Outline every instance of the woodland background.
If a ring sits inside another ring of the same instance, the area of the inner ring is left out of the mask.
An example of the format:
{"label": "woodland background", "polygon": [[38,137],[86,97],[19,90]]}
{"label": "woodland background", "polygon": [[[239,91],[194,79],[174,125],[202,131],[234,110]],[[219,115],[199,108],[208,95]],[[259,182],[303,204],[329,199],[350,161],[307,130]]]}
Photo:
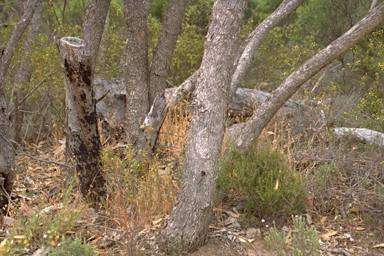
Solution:
{"label": "woodland background", "polygon": [[[357,255],[383,253],[384,167],[382,148],[353,138],[334,139],[332,127],[359,127],[384,132],[384,25],[380,25],[368,36],[306,83],[292,98],[313,107],[315,114],[311,116],[312,133],[294,133],[283,115],[279,113],[264,131],[260,139],[261,150],[244,154],[233,152],[223,161],[218,180],[219,197],[211,230],[211,249],[219,245],[221,255],[252,254],[256,247],[269,248],[262,238],[266,237],[282,246],[271,249],[271,254],[282,253],[307,256],[311,250],[325,255],[332,254]],[[112,131],[102,131],[102,163],[107,175],[109,197],[100,210],[96,210],[79,196],[72,169],[65,165],[64,146],[66,121],[65,90],[56,39],[68,36],[80,37],[87,1],[50,1],[43,1],[41,27],[30,56],[33,72],[29,82],[19,84],[16,79],[22,56],[22,42],[18,46],[6,77],[8,98],[11,103],[20,89],[25,97],[21,111],[23,118],[17,155],[17,179],[10,216],[3,219],[12,223],[3,225],[1,251],[5,254],[33,255],[38,249],[47,248],[53,252],[59,243],[72,250],[103,255],[152,253],[157,252],[150,239],[172,208],[178,189],[185,143],[188,136],[189,118],[182,103],[170,112],[162,128],[154,158],[137,162],[132,153]],[[370,7],[371,1],[349,0],[309,0],[271,31],[255,54],[251,69],[241,87],[273,92],[287,76],[305,61],[340,36],[364,16]],[[200,67],[213,0],[190,0],[173,57],[168,81],[169,87],[178,86]],[[123,2],[112,0],[95,72],[106,78],[115,78],[118,73],[126,35]],[[243,38],[278,7],[281,1],[251,0],[247,8],[241,34]],[[7,42],[23,12],[22,1],[0,1],[0,31],[3,42]],[[150,59],[156,45],[168,4],[166,0],[153,0],[148,21]],[[228,125],[242,121],[238,119],[228,119]],[[248,235],[252,227],[257,234]]]}

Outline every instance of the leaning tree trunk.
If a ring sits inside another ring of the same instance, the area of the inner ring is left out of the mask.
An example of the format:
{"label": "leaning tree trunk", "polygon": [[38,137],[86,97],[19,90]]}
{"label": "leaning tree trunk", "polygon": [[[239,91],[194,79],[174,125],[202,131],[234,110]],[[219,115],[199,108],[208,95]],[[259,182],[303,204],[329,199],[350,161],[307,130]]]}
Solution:
{"label": "leaning tree trunk", "polygon": [[59,49],[62,65],[66,90],[66,98],[67,118],[68,126],[66,143],[68,151],[74,158],[77,173],[79,180],[81,192],[85,196],[89,196],[96,200],[101,200],[106,196],[105,182],[105,178],[99,162],[100,139],[97,125],[96,102],[93,96],[93,69],[92,56],[85,54],[85,45],[83,40],[71,37],[66,37],[59,40]]}
{"label": "leaning tree trunk", "polygon": [[203,60],[197,79],[196,87],[191,102],[192,115],[190,133],[190,139],[187,150],[180,190],[176,205],[162,234],[166,241],[167,247],[181,246],[185,250],[190,251],[196,249],[205,242],[208,229],[211,219],[215,193],[215,184],[217,176],[228,105],[230,82],[233,69],[232,61],[247,0],[220,0],[215,2],[213,9],[212,18],[207,38]]}
{"label": "leaning tree trunk", "polygon": [[308,60],[289,76],[286,79],[272,95],[269,101],[264,104],[257,110],[246,124],[236,142],[236,146],[241,150],[249,150],[255,143],[264,128],[276,113],[282,106],[300,87],[304,83],[323,68],[329,64],[363,38],[384,20],[384,3],[381,4],[370,10],[366,16],[356,24],[348,31],[325,48]]}
{"label": "leaning tree trunk", "polygon": [[172,0],[169,2],[167,14],[164,20],[152,61],[150,69],[149,78],[149,105],[153,105],[152,104],[156,96],[166,89],[166,80],[168,76],[170,65],[171,65],[172,55],[176,45],[178,36],[181,30],[182,26],[182,22],[187,4],[189,0]]}

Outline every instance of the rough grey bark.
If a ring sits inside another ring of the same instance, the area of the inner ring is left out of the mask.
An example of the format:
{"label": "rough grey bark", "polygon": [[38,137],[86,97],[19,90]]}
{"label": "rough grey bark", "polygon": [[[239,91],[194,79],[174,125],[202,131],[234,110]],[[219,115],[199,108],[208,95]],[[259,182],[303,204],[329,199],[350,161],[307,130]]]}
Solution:
{"label": "rough grey bark", "polygon": [[[233,95],[248,71],[254,54],[259,47],[262,41],[269,31],[296,9],[304,0],[284,0],[282,4],[266,19],[259,25],[255,29],[242,43],[238,49],[233,62],[235,67],[235,71],[231,80],[231,95]],[[165,118],[168,108],[167,104],[162,104],[164,101],[162,93],[153,103],[150,111],[146,117],[142,127],[149,131],[146,137],[150,140],[151,149],[153,150],[157,137],[158,133]],[[186,96],[190,95],[194,89],[194,82],[198,72],[194,72],[182,85],[180,85],[176,92],[169,101],[172,101],[174,106],[181,100],[186,99]]]}
{"label": "rough grey bark", "polygon": [[14,81],[16,91],[15,96],[11,110],[12,121],[11,126],[12,136],[13,140],[19,144],[21,141],[21,135],[20,135],[23,122],[24,116],[19,110],[25,106],[25,102],[21,101],[27,93],[27,85],[30,81],[32,74],[33,70],[31,56],[34,48],[34,44],[37,38],[40,29],[42,9],[42,3],[38,1],[33,17],[31,21],[30,28],[28,35],[23,42],[22,51],[19,69],[15,76]]}
{"label": "rough grey bark", "polygon": [[180,246],[185,250],[190,251],[196,249],[205,242],[207,232],[211,219],[215,193],[215,185],[218,169],[227,112],[229,96],[230,80],[233,70],[232,62],[247,0],[219,0],[214,3],[212,16],[205,46],[204,56],[197,79],[196,87],[192,95],[191,108],[192,115],[190,133],[190,139],[187,150],[178,198],[174,209],[162,234],[166,241],[168,247]]}
{"label": "rough grey bark", "polygon": [[300,87],[304,83],[323,68],[329,64],[339,56],[346,51],[369,33],[384,20],[384,3],[382,3],[369,11],[365,17],[356,24],[348,31],[307,61],[289,76],[285,80],[271,96],[268,102],[262,105],[252,116],[244,127],[240,135],[236,141],[236,146],[242,150],[249,150],[254,144],[263,129],[281,107]]}
{"label": "rough grey bark", "polygon": [[92,63],[95,65],[97,56],[104,29],[105,22],[109,11],[110,0],[90,0],[87,7],[86,12],[84,23],[83,22],[82,37],[86,46],[87,54],[93,57]]}
{"label": "rough grey bark", "polygon": [[[8,203],[8,199],[11,192],[15,176],[13,169],[14,167],[14,160],[15,154],[11,139],[9,116],[7,100],[6,84],[6,80],[5,76],[7,72],[10,62],[15,52],[18,43],[20,39],[30,22],[37,5],[41,1],[37,0],[29,0],[27,3],[27,7],[19,22],[17,24],[5,48],[1,44],[0,55],[0,146],[0,184],[2,185],[0,191],[0,208],[1,208]],[[5,189],[8,195],[3,190]]]}
{"label": "rough grey bark", "polygon": [[64,77],[66,92],[67,121],[68,125],[66,144],[68,152],[74,157],[75,164],[82,194],[95,200],[102,200],[106,194],[104,173],[100,167],[99,157],[100,141],[97,123],[96,102],[93,96],[93,57],[86,54],[86,47],[84,41],[80,39],[71,37],[66,37],[59,40],[59,50]]}
{"label": "rough grey bark", "polygon": [[176,45],[178,36],[181,31],[182,26],[182,22],[187,4],[189,0],[171,0],[169,3],[167,13],[165,18],[163,22],[162,29],[159,36],[158,41],[151,64],[150,68],[149,77],[149,105],[153,105],[152,104],[156,96],[166,89],[166,81],[171,63],[172,55]]}
{"label": "rough grey bark", "polygon": [[135,145],[140,134],[140,127],[149,109],[148,66],[148,41],[147,20],[152,0],[146,0],[140,1],[134,0],[124,0],[125,20],[128,28],[127,31],[127,38],[125,47],[123,53],[122,63],[121,63],[123,75],[123,83],[125,84],[127,93],[126,102],[126,138],[129,144]]}

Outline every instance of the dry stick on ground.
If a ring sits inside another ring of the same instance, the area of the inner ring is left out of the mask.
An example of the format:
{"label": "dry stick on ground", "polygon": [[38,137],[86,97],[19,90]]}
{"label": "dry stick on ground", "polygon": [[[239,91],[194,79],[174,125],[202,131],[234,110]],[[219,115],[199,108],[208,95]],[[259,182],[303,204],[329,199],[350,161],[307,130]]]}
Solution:
{"label": "dry stick on ground", "polygon": [[64,163],[59,162],[48,159],[44,159],[35,157],[24,152],[20,152],[22,153],[19,153],[19,155],[23,155],[38,161],[42,162],[51,163],[62,167],[69,168],[73,168],[73,166],[69,165],[68,165]]}

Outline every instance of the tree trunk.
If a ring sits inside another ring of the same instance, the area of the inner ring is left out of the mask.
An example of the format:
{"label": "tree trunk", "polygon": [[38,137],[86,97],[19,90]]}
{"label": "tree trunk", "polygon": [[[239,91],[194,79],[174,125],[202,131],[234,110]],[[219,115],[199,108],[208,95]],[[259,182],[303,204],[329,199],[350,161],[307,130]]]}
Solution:
{"label": "tree trunk", "polygon": [[[254,54],[260,45],[263,39],[268,33],[272,29],[280,22],[297,8],[304,0],[285,0],[272,14],[259,25],[255,29],[241,44],[236,53],[233,63],[236,68],[231,80],[231,96],[235,97],[234,93],[248,71]],[[151,109],[145,119],[142,127],[149,131],[145,136],[145,137],[149,139],[150,149],[154,148],[158,133],[165,118],[168,109],[168,105],[162,102],[168,101],[172,102],[171,105],[176,105],[181,100],[185,99],[194,91],[194,84],[197,76],[197,72],[195,72],[178,88],[173,96],[168,100],[163,99],[164,94],[160,94],[158,98],[153,102]]]}
{"label": "tree trunk", "polygon": [[384,3],[382,3],[369,11],[367,15],[348,31],[317,54],[307,61],[289,76],[270,97],[269,101],[262,105],[253,115],[244,127],[236,142],[237,147],[242,150],[249,150],[255,143],[264,128],[281,107],[300,87],[304,83],[323,68],[329,64],[364,37],[384,20]]}
{"label": "tree trunk", "polygon": [[127,93],[126,102],[126,136],[128,143],[135,145],[140,134],[140,127],[149,109],[148,67],[148,41],[147,20],[152,0],[146,0],[141,1],[133,0],[124,0],[125,18],[128,29],[127,32],[127,39],[123,54],[122,70],[124,74],[123,77],[123,83],[125,84]]}
{"label": "tree trunk", "polygon": [[59,49],[64,75],[64,79],[66,90],[66,102],[68,127],[66,144],[69,152],[74,158],[77,173],[79,180],[81,192],[84,196],[88,196],[98,201],[103,199],[106,194],[104,173],[100,167],[99,157],[100,141],[97,123],[96,106],[96,102],[93,96],[93,57],[86,54],[84,41],[80,39],[71,37],[67,37],[59,40]]}
{"label": "tree trunk", "polygon": [[21,56],[20,65],[17,74],[15,75],[14,82],[16,91],[14,100],[13,101],[13,105],[11,108],[11,114],[12,118],[11,130],[13,134],[13,140],[19,144],[21,141],[21,131],[24,119],[24,115],[20,111],[25,105],[24,101],[20,102],[26,94],[27,90],[27,85],[29,84],[32,74],[33,70],[31,56],[34,46],[34,42],[36,41],[40,28],[41,21],[42,3],[38,2],[37,6],[32,18],[30,30],[27,37],[23,42],[23,47]]}
{"label": "tree trunk", "polygon": [[109,11],[110,0],[90,0],[87,7],[86,12],[85,19],[83,25],[82,33],[82,37],[85,43],[87,54],[88,55],[92,56],[93,59],[92,62],[95,67],[98,52],[100,44],[103,34],[105,22]]}
{"label": "tree trunk", "polygon": [[[6,80],[5,76],[11,60],[15,52],[18,43],[21,37],[31,20],[37,5],[40,1],[38,0],[29,0],[27,3],[27,8],[25,8],[25,12],[16,26],[9,40],[5,49],[0,44],[0,110],[0,173],[0,210],[5,204],[9,203],[9,195],[11,192],[14,181],[15,175],[13,170],[14,166],[14,159],[15,155],[14,148],[11,141],[10,125],[7,100]],[[0,39],[0,43],[2,43],[1,37]]]}
{"label": "tree trunk", "polygon": [[247,0],[218,0],[214,4],[211,22],[207,37],[204,56],[197,80],[196,88],[193,94],[191,103],[192,115],[190,133],[190,139],[187,149],[180,189],[177,201],[166,227],[162,233],[169,247],[179,246],[188,251],[195,250],[205,242],[208,229],[211,219],[215,193],[215,184],[219,167],[219,162],[228,104],[230,83],[233,67],[232,62]]}
{"label": "tree trunk", "polygon": [[250,68],[253,57],[256,51],[259,47],[262,41],[267,34],[280,22],[296,9],[305,0],[284,0],[274,12],[264,20],[261,24],[257,26],[255,30],[250,34],[247,37],[242,43],[237,51],[237,52],[234,64],[236,68],[231,81],[231,95],[233,95],[239,86]]}
{"label": "tree trunk", "polygon": [[155,50],[150,69],[149,84],[149,105],[153,105],[152,104],[156,96],[166,89],[166,81],[171,63],[173,51],[174,51],[177,41],[177,39],[182,27],[182,22],[187,4],[189,0],[172,0],[169,2],[167,14],[163,22],[162,29],[160,33],[157,45]]}

